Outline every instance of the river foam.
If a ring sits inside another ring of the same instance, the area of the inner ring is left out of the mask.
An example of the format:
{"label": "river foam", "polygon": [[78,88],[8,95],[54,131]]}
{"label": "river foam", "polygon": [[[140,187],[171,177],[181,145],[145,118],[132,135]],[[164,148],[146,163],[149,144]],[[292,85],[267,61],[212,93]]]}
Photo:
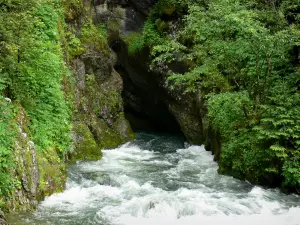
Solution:
{"label": "river foam", "polygon": [[[136,144],[128,143],[114,150],[103,150],[103,159],[96,162],[79,162],[70,168],[68,181],[66,190],[62,193],[53,195],[45,199],[40,205],[36,213],[31,216],[21,217],[18,224],[70,224],[133,225],[156,225],[160,224],[185,225],[212,225],[217,224],[248,225],[300,225],[300,198],[296,195],[286,195],[275,189],[264,189],[230,177],[222,176],[217,173],[218,166],[213,160],[211,153],[206,151],[203,146],[191,146],[184,148],[171,142],[169,146],[163,138],[162,142],[165,149],[171,146],[168,151],[161,153],[162,146],[153,146],[147,141]],[[159,145],[160,136],[155,136],[155,145]]]}

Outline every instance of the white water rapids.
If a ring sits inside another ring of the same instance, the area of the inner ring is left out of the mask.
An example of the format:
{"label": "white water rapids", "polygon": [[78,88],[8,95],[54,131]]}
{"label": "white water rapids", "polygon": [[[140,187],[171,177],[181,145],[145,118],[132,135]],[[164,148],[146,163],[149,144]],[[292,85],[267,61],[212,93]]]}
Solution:
{"label": "white water rapids", "polygon": [[165,137],[147,134],[139,134],[137,142],[126,144],[114,150],[105,150],[102,160],[95,162],[79,162],[69,169],[69,176],[66,189],[63,193],[52,195],[40,204],[37,211],[32,215],[20,215],[13,218],[11,224],[21,224],[88,225],[92,224],[107,225],[217,225],[300,225],[300,197],[296,195],[286,195],[275,189],[264,189],[230,177],[222,176],[217,173],[218,166],[213,160],[213,156],[201,146],[192,146],[184,148],[181,142],[173,137]]}

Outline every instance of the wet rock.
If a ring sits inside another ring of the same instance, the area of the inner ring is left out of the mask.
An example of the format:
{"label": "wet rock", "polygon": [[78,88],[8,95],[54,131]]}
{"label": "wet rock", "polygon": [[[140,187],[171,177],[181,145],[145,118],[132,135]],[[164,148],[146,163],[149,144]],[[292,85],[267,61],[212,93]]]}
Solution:
{"label": "wet rock", "polygon": [[123,78],[124,86],[123,96],[125,104],[125,112],[127,117],[135,128],[145,130],[149,129],[172,132],[182,132],[190,143],[195,144],[201,144],[205,143],[206,137],[204,124],[206,119],[203,116],[203,105],[200,98],[195,94],[188,94],[179,88],[171,89],[166,84],[167,79],[165,74],[161,71],[157,70],[155,71],[151,69],[151,60],[149,54],[146,50],[135,56],[129,56],[125,42],[120,42],[120,47],[117,53],[118,57],[117,70]]}
{"label": "wet rock", "polygon": [[113,68],[113,60],[110,61],[111,57],[99,54],[98,55],[94,54],[93,56],[89,55],[82,56],[82,59],[76,59],[74,62],[75,66],[73,67],[77,85],[75,96],[75,106],[77,111],[74,115],[74,128],[73,133],[74,147],[72,155],[74,155],[74,159],[79,160],[91,159],[96,160],[101,158],[101,149],[106,148],[113,148],[132,139],[133,135],[129,124],[123,115],[123,105],[121,95],[123,89],[123,85],[121,77]]}
{"label": "wet rock", "polygon": [[101,149],[97,143],[96,142],[93,135],[86,124],[82,122],[75,122],[74,125],[73,139],[74,141],[73,146],[74,144],[74,150],[70,152],[70,156],[69,160],[73,162],[75,162],[78,160],[97,160],[101,159],[102,156]]}
{"label": "wet rock", "polygon": [[149,209],[154,209],[155,207],[155,203],[151,201],[150,201],[149,205]]}
{"label": "wet rock", "polygon": [[[123,90],[123,82],[120,75],[113,69],[116,62],[116,54],[110,50],[108,45],[104,45],[101,49],[95,47],[93,41],[86,41],[85,48],[85,52],[75,57],[71,62],[71,66],[76,83],[74,100],[75,106],[75,110],[73,116],[74,120],[73,139],[73,148],[69,156],[71,161],[84,160],[99,160],[102,156],[101,149],[105,149],[114,148],[132,139],[134,135],[129,124],[123,114],[124,109],[121,94]],[[115,12],[111,7],[117,7],[113,5],[125,6],[127,1],[92,1],[93,5],[87,4],[86,7],[90,7],[83,16],[94,20],[94,24],[107,22],[112,21],[112,17]],[[82,25],[80,17],[76,27],[77,33],[79,33]],[[69,25],[73,27],[74,23]],[[122,12],[121,8],[118,12]]]}

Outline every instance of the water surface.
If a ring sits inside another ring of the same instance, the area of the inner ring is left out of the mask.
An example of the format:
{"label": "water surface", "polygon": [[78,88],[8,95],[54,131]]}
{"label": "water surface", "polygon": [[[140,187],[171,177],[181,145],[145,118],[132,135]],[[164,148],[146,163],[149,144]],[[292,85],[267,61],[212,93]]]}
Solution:
{"label": "water surface", "polygon": [[103,150],[104,155],[102,160],[94,162],[78,162],[69,169],[69,173],[66,190],[62,193],[53,195],[45,199],[39,206],[37,211],[31,215],[14,215],[9,218],[12,225],[97,225],[156,225],[160,224],[185,225],[212,225],[216,224],[245,225],[300,225],[300,197],[296,195],[286,195],[275,189],[264,189],[230,177],[218,175],[217,171],[218,167],[213,160],[213,156],[201,146],[185,146],[182,137],[159,134],[138,133],[136,141],[128,143],[114,150]]}

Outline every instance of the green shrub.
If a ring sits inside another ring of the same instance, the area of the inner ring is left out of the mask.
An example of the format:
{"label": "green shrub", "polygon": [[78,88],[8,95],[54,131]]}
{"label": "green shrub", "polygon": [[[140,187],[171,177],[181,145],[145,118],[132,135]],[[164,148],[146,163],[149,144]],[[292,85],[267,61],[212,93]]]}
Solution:
{"label": "green shrub", "polygon": [[[267,184],[279,184],[294,191],[300,188],[299,171],[300,138],[299,123],[300,108],[299,95],[299,47],[300,39],[298,11],[300,6],[298,1],[292,1],[288,0],[280,1],[276,7],[268,1],[253,0],[249,1],[240,0],[234,1],[221,0],[177,1],[159,1],[150,14],[148,21],[144,25],[142,37],[144,46],[150,48],[153,65],[160,66],[169,72],[169,84],[183,87],[186,91],[200,93],[203,99],[207,104],[209,124],[217,131],[221,133],[222,139],[222,150],[219,163],[221,173],[230,174],[241,179],[247,179],[253,182]],[[188,66],[188,71],[182,74],[173,73],[168,66],[173,61],[184,63]],[[168,30],[172,30],[172,36]]]}
{"label": "green shrub", "polygon": [[125,41],[128,47],[128,51],[129,55],[133,55],[143,50],[144,46],[144,42],[142,34],[134,32],[125,37]]}
{"label": "green shrub", "polygon": [[89,45],[94,46],[96,50],[101,51],[107,52],[108,51],[107,46],[108,46],[107,41],[107,33],[106,29],[104,25],[100,25],[96,26],[93,24],[91,20],[90,20],[86,22],[81,29],[81,35],[80,39],[83,45]]}
{"label": "green shrub", "polygon": [[13,105],[5,100],[3,96],[0,96],[0,154],[0,202],[1,200],[1,196],[10,196],[10,192],[13,187],[13,180],[11,176],[11,170],[14,166],[13,153],[14,141],[15,135],[16,137],[17,129],[16,124],[14,120],[15,114],[15,109]]}

